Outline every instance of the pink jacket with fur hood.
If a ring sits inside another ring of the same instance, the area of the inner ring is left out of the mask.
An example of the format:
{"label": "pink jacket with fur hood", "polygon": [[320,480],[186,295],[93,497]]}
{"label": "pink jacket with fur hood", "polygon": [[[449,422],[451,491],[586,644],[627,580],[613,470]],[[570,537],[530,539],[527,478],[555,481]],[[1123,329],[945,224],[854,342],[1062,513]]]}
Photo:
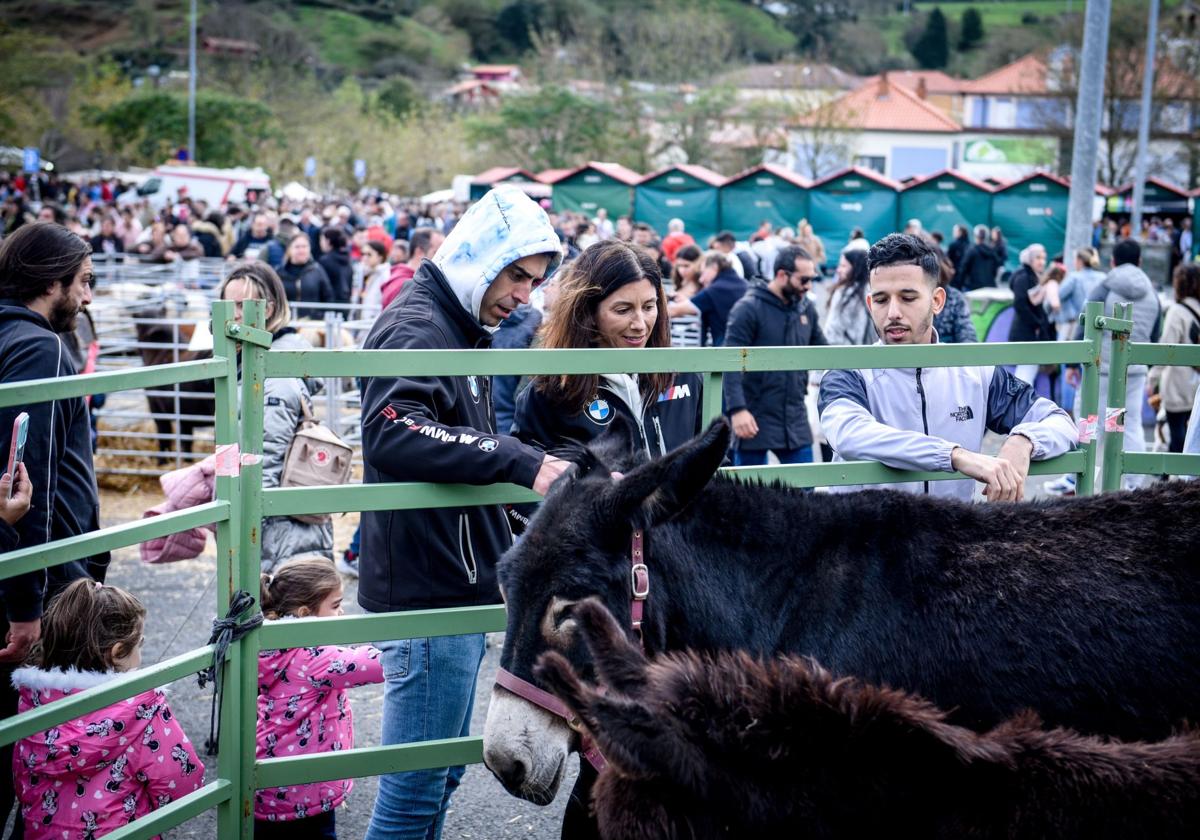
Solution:
{"label": "pink jacket with fur hood", "polygon": [[[369,646],[355,647],[324,646],[320,647],[259,651],[257,759],[279,758],[349,749],[354,746],[353,719],[345,689],[366,684],[384,682],[379,650]],[[336,808],[352,788],[352,780],[338,780],[256,791],[255,820],[289,821],[318,815]]]}
{"label": "pink jacket with fur hood", "polygon": [[[165,501],[144,511],[143,518],[160,515],[206,503],[213,499],[215,487],[215,456],[210,456],[195,464],[166,473],[159,479],[166,497]],[[163,563],[194,558],[203,552],[207,542],[207,531],[215,531],[215,523],[149,540],[140,544],[141,561],[148,563]]]}
{"label": "pink jacket with fur hood", "polygon": [[[163,691],[154,689],[16,742],[12,769],[27,840],[53,840],[100,837],[201,787],[205,769],[168,705]],[[20,713],[117,678],[117,673],[23,667],[13,672],[12,683],[19,693]]]}

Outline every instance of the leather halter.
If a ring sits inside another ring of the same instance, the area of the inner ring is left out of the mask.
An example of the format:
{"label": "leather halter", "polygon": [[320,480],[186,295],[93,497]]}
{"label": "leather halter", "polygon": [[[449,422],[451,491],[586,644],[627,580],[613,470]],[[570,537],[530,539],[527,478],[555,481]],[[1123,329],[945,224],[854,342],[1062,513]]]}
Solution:
{"label": "leather halter", "polygon": [[[582,722],[558,698],[500,666],[497,671],[495,683],[528,702],[565,720],[569,728],[581,734],[580,752],[598,772],[606,766],[606,760],[594,743],[582,730]],[[650,593],[649,570],[645,563],[644,542],[644,530],[635,528],[631,537],[630,561],[631,625],[644,649],[644,642],[642,626],[644,618],[644,604]]]}

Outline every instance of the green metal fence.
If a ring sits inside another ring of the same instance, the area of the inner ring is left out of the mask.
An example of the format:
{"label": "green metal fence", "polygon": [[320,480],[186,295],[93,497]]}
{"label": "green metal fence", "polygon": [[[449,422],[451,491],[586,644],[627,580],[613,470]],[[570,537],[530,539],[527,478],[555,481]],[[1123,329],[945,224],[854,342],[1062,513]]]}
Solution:
{"label": "green metal fence", "polygon": [[[1106,318],[1094,302],[1085,313],[1085,338],[1076,342],[874,347],[655,349],[639,351],[370,351],[354,350],[270,351],[261,302],[245,303],[245,326],[235,322],[232,303],[213,304],[214,359],[141,370],[0,385],[0,407],[29,404],[31,392],[41,401],[208,379],[215,381],[217,447],[238,446],[240,472],[216,478],[216,500],[205,505],[9,553],[0,558],[0,580],[211,522],[217,523],[218,613],[223,615],[237,590],[258,591],[260,519],[270,515],[438,507],[536,500],[531,490],[514,485],[401,484],[264,490],[261,483],[263,384],[268,377],[313,376],[564,374],[673,371],[705,373],[704,409],[709,417],[718,415],[723,372],[798,369],[929,367],[1024,363],[1081,365],[1084,415],[1099,415],[1099,359],[1105,331],[1114,334],[1109,396],[1123,406],[1126,364],[1200,365],[1200,346],[1130,344],[1128,312]],[[198,790],[106,836],[122,840],[150,837],[215,806],[220,839],[252,838],[254,789],[482,761],[482,739],[473,737],[364,748],[317,755],[259,760],[254,757],[258,650],[498,631],[506,625],[502,605],[288,621],[286,626],[268,622],[233,645],[225,664],[218,777]],[[213,647],[204,646],[0,723],[0,744],[10,743],[144,691],[194,674],[211,663]],[[962,478],[961,474],[901,471],[870,462],[728,469],[735,477],[776,479],[798,486],[873,484]],[[1117,488],[1122,473],[1167,473],[1200,475],[1200,456],[1122,453],[1120,434],[1100,435],[1105,449],[1103,488]],[[1079,494],[1091,494],[1098,443],[1088,442],[1072,453],[1031,465],[1031,475],[1077,473]]]}

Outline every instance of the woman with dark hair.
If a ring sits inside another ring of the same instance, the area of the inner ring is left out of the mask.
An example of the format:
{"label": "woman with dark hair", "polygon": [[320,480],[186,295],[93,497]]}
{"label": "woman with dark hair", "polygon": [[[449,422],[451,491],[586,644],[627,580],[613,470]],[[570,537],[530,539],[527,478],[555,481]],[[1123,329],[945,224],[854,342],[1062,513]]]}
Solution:
{"label": "woman with dark hair", "polygon": [[[518,398],[512,434],[547,451],[570,441],[583,443],[593,439],[620,413],[639,433],[639,440],[648,457],[659,457],[697,434],[702,420],[700,375],[656,373],[652,374],[556,375],[537,376]],[[586,249],[557,283],[559,290],[553,312],[541,328],[541,347],[554,349],[670,347],[670,328],[661,274],[653,257],[640,248],[615,240],[604,240]]]}
{"label": "woman with dark hair", "polygon": [[[1168,366],[1156,365],[1149,372],[1150,391],[1157,391],[1158,403],[1165,412],[1169,433],[1169,452],[1182,453],[1184,440],[1200,380],[1196,369],[1184,366]],[[1166,344],[1200,344],[1200,265],[1183,263],[1174,268],[1173,277],[1174,304],[1167,309],[1160,341]]]}
{"label": "woman with dark hair", "polygon": [[322,253],[318,260],[319,265],[324,269],[329,278],[335,302],[349,303],[353,286],[354,272],[347,246],[348,241],[345,230],[335,225],[329,225],[321,231],[319,242]]}
{"label": "woman with dark hair", "polygon": [[[312,413],[312,397],[321,390],[319,380],[271,377],[265,380],[263,388],[264,404],[262,486],[269,488],[278,486],[287,454],[301,420]],[[313,348],[290,324],[291,313],[284,287],[277,273],[264,263],[249,260],[236,265],[220,286],[218,299],[237,303],[235,318],[240,323],[242,319],[242,303],[247,300],[265,300],[265,327],[272,335],[271,349],[308,350]],[[333,532],[331,518],[321,523],[304,522],[285,516],[273,516],[262,519],[261,564],[263,573],[270,573],[289,559],[302,555],[318,554],[333,561]]]}
{"label": "woman with dark hair", "polygon": [[837,281],[831,289],[826,305],[826,314],[823,330],[830,345],[862,345],[873,344],[878,338],[866,301],[869,277],[867,266],[867,252],[860,250],[843,250],[836,270]]}
{"label": "woman with dark hair", "polygon": [[684,299],[689,299],[701,290],[700,279],[703,253],[699,247],[693,244],[681,247],[676,253],[671,275],[671,282],[674,294],[680,296]]}
{"label": "woman with dark hair", "polygon": [[938,285],[946,292],[946,299],[941,311],[935,314],[934,325],[938,342],[948,344],[978,342],[978,337],[971,316],[969,302],[962,291],[952,285],[955,274],[953,263],[939,247],[935,246],[938,250],[940,271]]}
{"label": "woman with dark hair", "polygon": [[[328,274],[312,257],[308,234],[298,231],[289,239],[283,262],[276,269],[288,301],[295,303],[301,302],[326,303],[336,302]],[[298,318],[323,319],[324,309],[315,308],[297,308],[296,314]]]}

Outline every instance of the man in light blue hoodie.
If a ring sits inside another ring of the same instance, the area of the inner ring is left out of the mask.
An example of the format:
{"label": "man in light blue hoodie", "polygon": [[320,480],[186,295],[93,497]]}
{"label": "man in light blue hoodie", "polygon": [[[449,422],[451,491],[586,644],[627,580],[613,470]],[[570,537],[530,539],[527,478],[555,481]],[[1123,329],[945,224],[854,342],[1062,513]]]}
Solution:
{"label": "man in light blue hoodie", "polygon": [[[560,244],[545,212],[519,190],[511,187],[493,190],[467,212],[431,260],[425,260],[377,320],[363,346],[368,349],[474,349],[490,347],[492,335],[560,261]],[[496,430],[488,376],[399,376],[367,378],[363,387],[362,432],[365,483],[414,482],[485,484],[512,482],[544,494],[567,464]],[[494,566],[513,538],[500,505],[363,513],[359,602],[369,613],[501,603]],[[477,676],[484,650],[484,634],[380,642],[386,682],[382,729],[383,744],[468,736]],[[464,772],[462,766],[382,776],[367,839],[439,838],[450,799]]]}

